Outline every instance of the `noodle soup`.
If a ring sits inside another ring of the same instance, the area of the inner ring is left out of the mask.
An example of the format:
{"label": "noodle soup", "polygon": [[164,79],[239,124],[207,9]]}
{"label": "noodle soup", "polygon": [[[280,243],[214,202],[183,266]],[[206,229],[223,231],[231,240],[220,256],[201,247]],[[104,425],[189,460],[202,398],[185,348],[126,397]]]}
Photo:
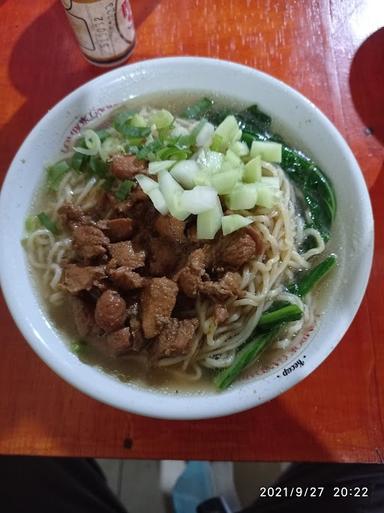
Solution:
{"label": "noodle soup", "polygon": [[190,94],[170,93],[166,96],[135,99],[115,111],[96,127],[85,130],[81,138],[74,142],[73,152],[47,169],[47,178],[27,220],[26,251],[39,288],[52,320],[68,341],[72,350],[84,361],[112,373],[119,379],[172,392],[180,390],[223,390],[244,375],[255,375],[298,346],[316,323],[316,286],[335,263],[334,255],[323,257],[336,210],[335,196],[329,180],[312,161],[272,132],[270,118],[255,106],[241,105],[227,99]]}

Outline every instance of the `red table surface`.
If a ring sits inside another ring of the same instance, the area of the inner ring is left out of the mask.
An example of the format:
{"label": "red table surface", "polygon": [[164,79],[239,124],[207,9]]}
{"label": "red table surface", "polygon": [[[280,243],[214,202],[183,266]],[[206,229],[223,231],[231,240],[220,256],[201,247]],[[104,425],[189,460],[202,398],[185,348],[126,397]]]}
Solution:
{"label": "red table surface", "polygon": [[[384,238],[380,223],[384,213],[383,199],[384,185],[383,149],[379,141],[384,141],[384,36],[384,4],[379,0],[192,0],[131,0],[137,31],[137,45],[130,62],[161,56],[180,55],[198,55],[222,58],[242,63],[267,72],[293,86],[313,101],[335,123],[350,145],[360,164],[369,188],[377,225],[374,264],[366,296],[353,323],[342,341],[327,360],[310,376],[294,388],[272,401],[252,410],[225,418],[202,421],[161,421],[124,413],[86,397],[56,376],[30,349],[15,326],[4,303],[0,303],[0,454],[65,455],[132,458],[374,462],[384,462],[384,343],[383,258]],[[1,29],[0,34],[0,169],[3,178],[15,152],[31,128],[58,100],[81,84],[103,72],[83,61],[59,2],[52,0],[21,2],[2,0],[0,4]]]}

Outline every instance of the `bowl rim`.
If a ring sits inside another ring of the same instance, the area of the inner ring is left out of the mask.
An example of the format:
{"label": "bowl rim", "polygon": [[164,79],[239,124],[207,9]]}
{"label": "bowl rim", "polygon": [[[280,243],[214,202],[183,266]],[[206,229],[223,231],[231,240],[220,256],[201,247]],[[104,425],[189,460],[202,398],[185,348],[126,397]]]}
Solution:
{"label": "bowl rim", "polygon": [[[59,360],[49,351],[31,325],[27,324],[20,303],[12,292],[12,284],[7,274],[7,260],[3,251],[0,252],[0,280],[6,303],[17,326],[28,343],[41,359],[62,378],[83,393],[111,406],[133,413],[156,418],[175,420],[185,420],[213,418],[236,413],[255,407],[278,396],[304,379],[323,362],[341,340],[355,316],[363,298],[367,286],[373,259],[373,218],[372,209],[366,184],[359,166],[351,150],[340,133],[324,113],[306,97],[290,86],[266,73],[245,65],[225,60],[205,57],[177,56],[145,60],[114,69],[83,84],[60,100],[31,130],[14,157],[4,180],[0,197],[0,248],[6,240],[2,213],[6,207],[7,192],[10,187],[10,178],[24,148],[35,132],[50,122],[58,110],[89,88],[106,82],[140,69],[161,66],[173,66],[181,64],[204,65],[224,67],[234,72],[242,71],[264,80],[276,86],[301,103],[305,103],[311,109],[315,116],[323,122],[346,158],[348,167],[353,170],[354,178],[359,181],[361,192],[360,199],[365,211],[366,217],[363,221],[372,235],[369,244],[364,276],[360,277],[360,293],[351,306],[348,319],[342,319],[330,343],[325,344],[317,354],[317,359],[307,360],[305,368],[299,373],[289,375],[279,387],[272,387],[259,399],[256,392],[247,388],[252,388],[251,383],[245,382],[239,387],[232,387],[223,393],[215,395],[188,395],[188,404],[186,408],[184,393],[179,396],[156,393],[152,390],[119,383],[119,387],[126,386],[127,396],[134,394],[137,400],[130,402],[120,396],[113,395],[116,387],[111,386],[106,390],[89,384],[85,376],[77,375],[74,366]],[[147,401],[156,397],[157,401]],[[109,377],[109,382],[116,381]],[[100,375],[108,376],[100,371]],[[202,401],[208,404],[202,406]]]}

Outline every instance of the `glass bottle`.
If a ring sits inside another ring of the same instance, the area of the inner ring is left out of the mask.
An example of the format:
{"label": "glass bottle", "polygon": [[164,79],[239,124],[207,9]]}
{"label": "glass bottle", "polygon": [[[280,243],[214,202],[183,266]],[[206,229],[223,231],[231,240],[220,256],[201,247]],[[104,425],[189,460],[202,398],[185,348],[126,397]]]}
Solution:
{"label": "glass bottle", "polygon": [[134,49],[135,43],[135,31],[131,8],[129,0],[61,0],[78,41],[83,54],[88,61],[98,66],[115,66],[127,59]]}

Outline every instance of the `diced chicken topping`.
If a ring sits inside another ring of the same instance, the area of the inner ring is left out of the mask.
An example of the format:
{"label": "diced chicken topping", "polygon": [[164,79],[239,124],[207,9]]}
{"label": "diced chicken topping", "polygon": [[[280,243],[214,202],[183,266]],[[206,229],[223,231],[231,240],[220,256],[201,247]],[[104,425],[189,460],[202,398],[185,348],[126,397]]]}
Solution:
{"label": "diced chicken topping", "polygon": [[169,276],[173,274],[177,266],[181,256],[180,249],[171,242],[161,238],[153,238],[149,240],[150,256],[149,271],[152,276]]}
{"label": "diced chicken topping", "polygon": [[68,264],[64,267],[60,283],[61,288],[72,294],[77,294],[82,291],[88,291],[95,287],[99,287],[102,285],[102,281],[106,278],[105,272],[103,266],[80,266],[76,264]]}
{"label": "diced chicken topping", "polygon": [[218,265],[224,266],[233,270],[238,270],[245,264],[257,255],[257,245],[253,237],[247,233],[244,229],[235,232],[220,239],[215,245],[213,249],[214,251],[215,264]]}
{"label": "diced chicken topping", "polygon": [[117,242],[126,240],[130,239],[133,232],[133,223],[132,219],[126,217],[122,218],[103,220],[98,222],[97,225],[108,237],[112,242]]}
{"label": "diced chicken topping", "polygon": [[146,346],[147,342],[145,338],[144,337],[142,330],[141,323],[137,317],[133,317],[129,320],[129,324],[131,329],[131,334],[133,339],[132,350],[138,352],[140,351]]}
{"label": "diced chicken topping", "polygon": [[113,175],[122,180],[131,179],[137,174],[145,173],[147,169],[147,164],[142,160],[138,160],[135,156],[131,155],[115,155],[112,159],[110,170]]}
{"label": "diced chicken topping", "polygon": [[155,229],[159,236],[163,237],[172,241],[179,243],[183,242],[187,239],[184,234],[185,226],[185,222],[179,220],[169,215],[159,215],[156,220],[154,225]]}
{"label": "diced chicken topping", "polygon": [[145,251],[141,250],[135,250],[131,241],[126,241],[114,243],[109,245],[109,249],[113,262],[113,266],[118,267],[124,266],[130,269],[134,269],[139,268],[144,266],[145,262]]}
{"label": "diced chicken topping", "polygon": [[112,357],[118,357],[126,354],[132,349],[133,345],[133,338],[129,327],[123,328],[108,334],[105,339],[105,345],[107,353]]}
{"label": "diced chicken topping", "polygon": [[199,286],[199,292],[204,295],[209,297],[215,301],[223,302],[231,298],[242,297],[243,293],[240,286],[241,284],[241,276],[237,273],[227,272],[224,277],[217,281],[210,281],[202,282]]}
{"label": "diced chicken topping", "polygon": [[95,311],[95,319],[98,326],[106,332],[109,333],[117,330],[123,327],[127,316],[126,304],[124,300],[118,292],[108,289],[101,295],[97,301]]}
{"label": "diced chicken topping", "polygon": [[151,279],[141,293],[141,302],[142,324],[145,337],[149,339],[154,337],[159,334],[162,328],[167,322],[171,316],[175,304],[178,291],[177,285],[170,279],[164,277]]}
{"label": "diced chicken topping", "polygon": [[142,288],[146,284],[146,279],[128,267],[123,266],[111,271],[110,273],[110,277],[115,285],[121,290],[126,291]]}
{"label": "diced chicken topping", "polygon": [[213,309],[213,316],[214,320],[217,325],[224,323],[228,318],[229,317],[229,313],[226,307],[220,304],[215,304],[214,308]]}
{"label": "diced chicken topping", "polygon": [[197,319],[180,320],[172,318],[166,324],[153,344],[151,350],[152,355],[154,359],[159,359],[174,356],[179,356],[187,354],[191,348],[193,343],[193,339],[195,332],[198,327],[199,323]]}
{"label": "diced chicken topping", "polygon": [[[71,294],[71,311],[79,336],[98,350],[111,357],[119,357],[131,352],[148,350],[152,360],[185,355],[192,350],[199,323],[196,313],[196,298],[200,296],[214,303],[209,310],[216,325],[224,324],[230,316],[230,302],[244,295],[241,285],[241,271],[243,266],[263,251],[260,235],[254,227],[247,227],[223,237],[219,235],[213,240],[203,242],[197,239],[195,222],[190,218],[186,221],[180,221],[169,215],[159,215],[147,195],[137,185],[124,201],[118,201],[112,192],[105,192],[90,216],[71,203],[64,204],[59,210],[61,225],[72,232],[73,237],[71,261],[63,266],[60,288]],[[138,173],[146,172],[146,164],[130,155],[113,156],[109,169],[118,179],[131,179]]]}
{"label": "diced chicken topping", "polygon": [[177,281],[181,289],[187,297],[196,297],[199,291],[203,276],[206,274],[206,266],[208,265],[210,258],[210,251],[208,246],[204,246],[203,248],[199,248],[192,252],[188,258],[186,266],[178,273]]}
{"label": "diced chicken topping", "polygon": [[71,203],[64,203],[58,210],[59,217],[63,225],[72,229],[76,226],[82,224],[90,224],[91,220],[90,216],[86,215],[80,207],[76,206]]}
{"label": "diced chicken topping", "polygon": [[109,243],[109,240],[100,229],[92,225],[76,225],[73,230],[73,247],[77,254],[85,261],[89,261],[101,257],[106,254],[107,250],[106,248]]}
{"label": "diced chicken topping", "polygon": [[96,336],[100,334],[100,330],[95,321],[94,310],[93,305],[75,296],[70,298],[71,308],[76,328],[78,333],[81,338],[85,338],[90,335]]}

